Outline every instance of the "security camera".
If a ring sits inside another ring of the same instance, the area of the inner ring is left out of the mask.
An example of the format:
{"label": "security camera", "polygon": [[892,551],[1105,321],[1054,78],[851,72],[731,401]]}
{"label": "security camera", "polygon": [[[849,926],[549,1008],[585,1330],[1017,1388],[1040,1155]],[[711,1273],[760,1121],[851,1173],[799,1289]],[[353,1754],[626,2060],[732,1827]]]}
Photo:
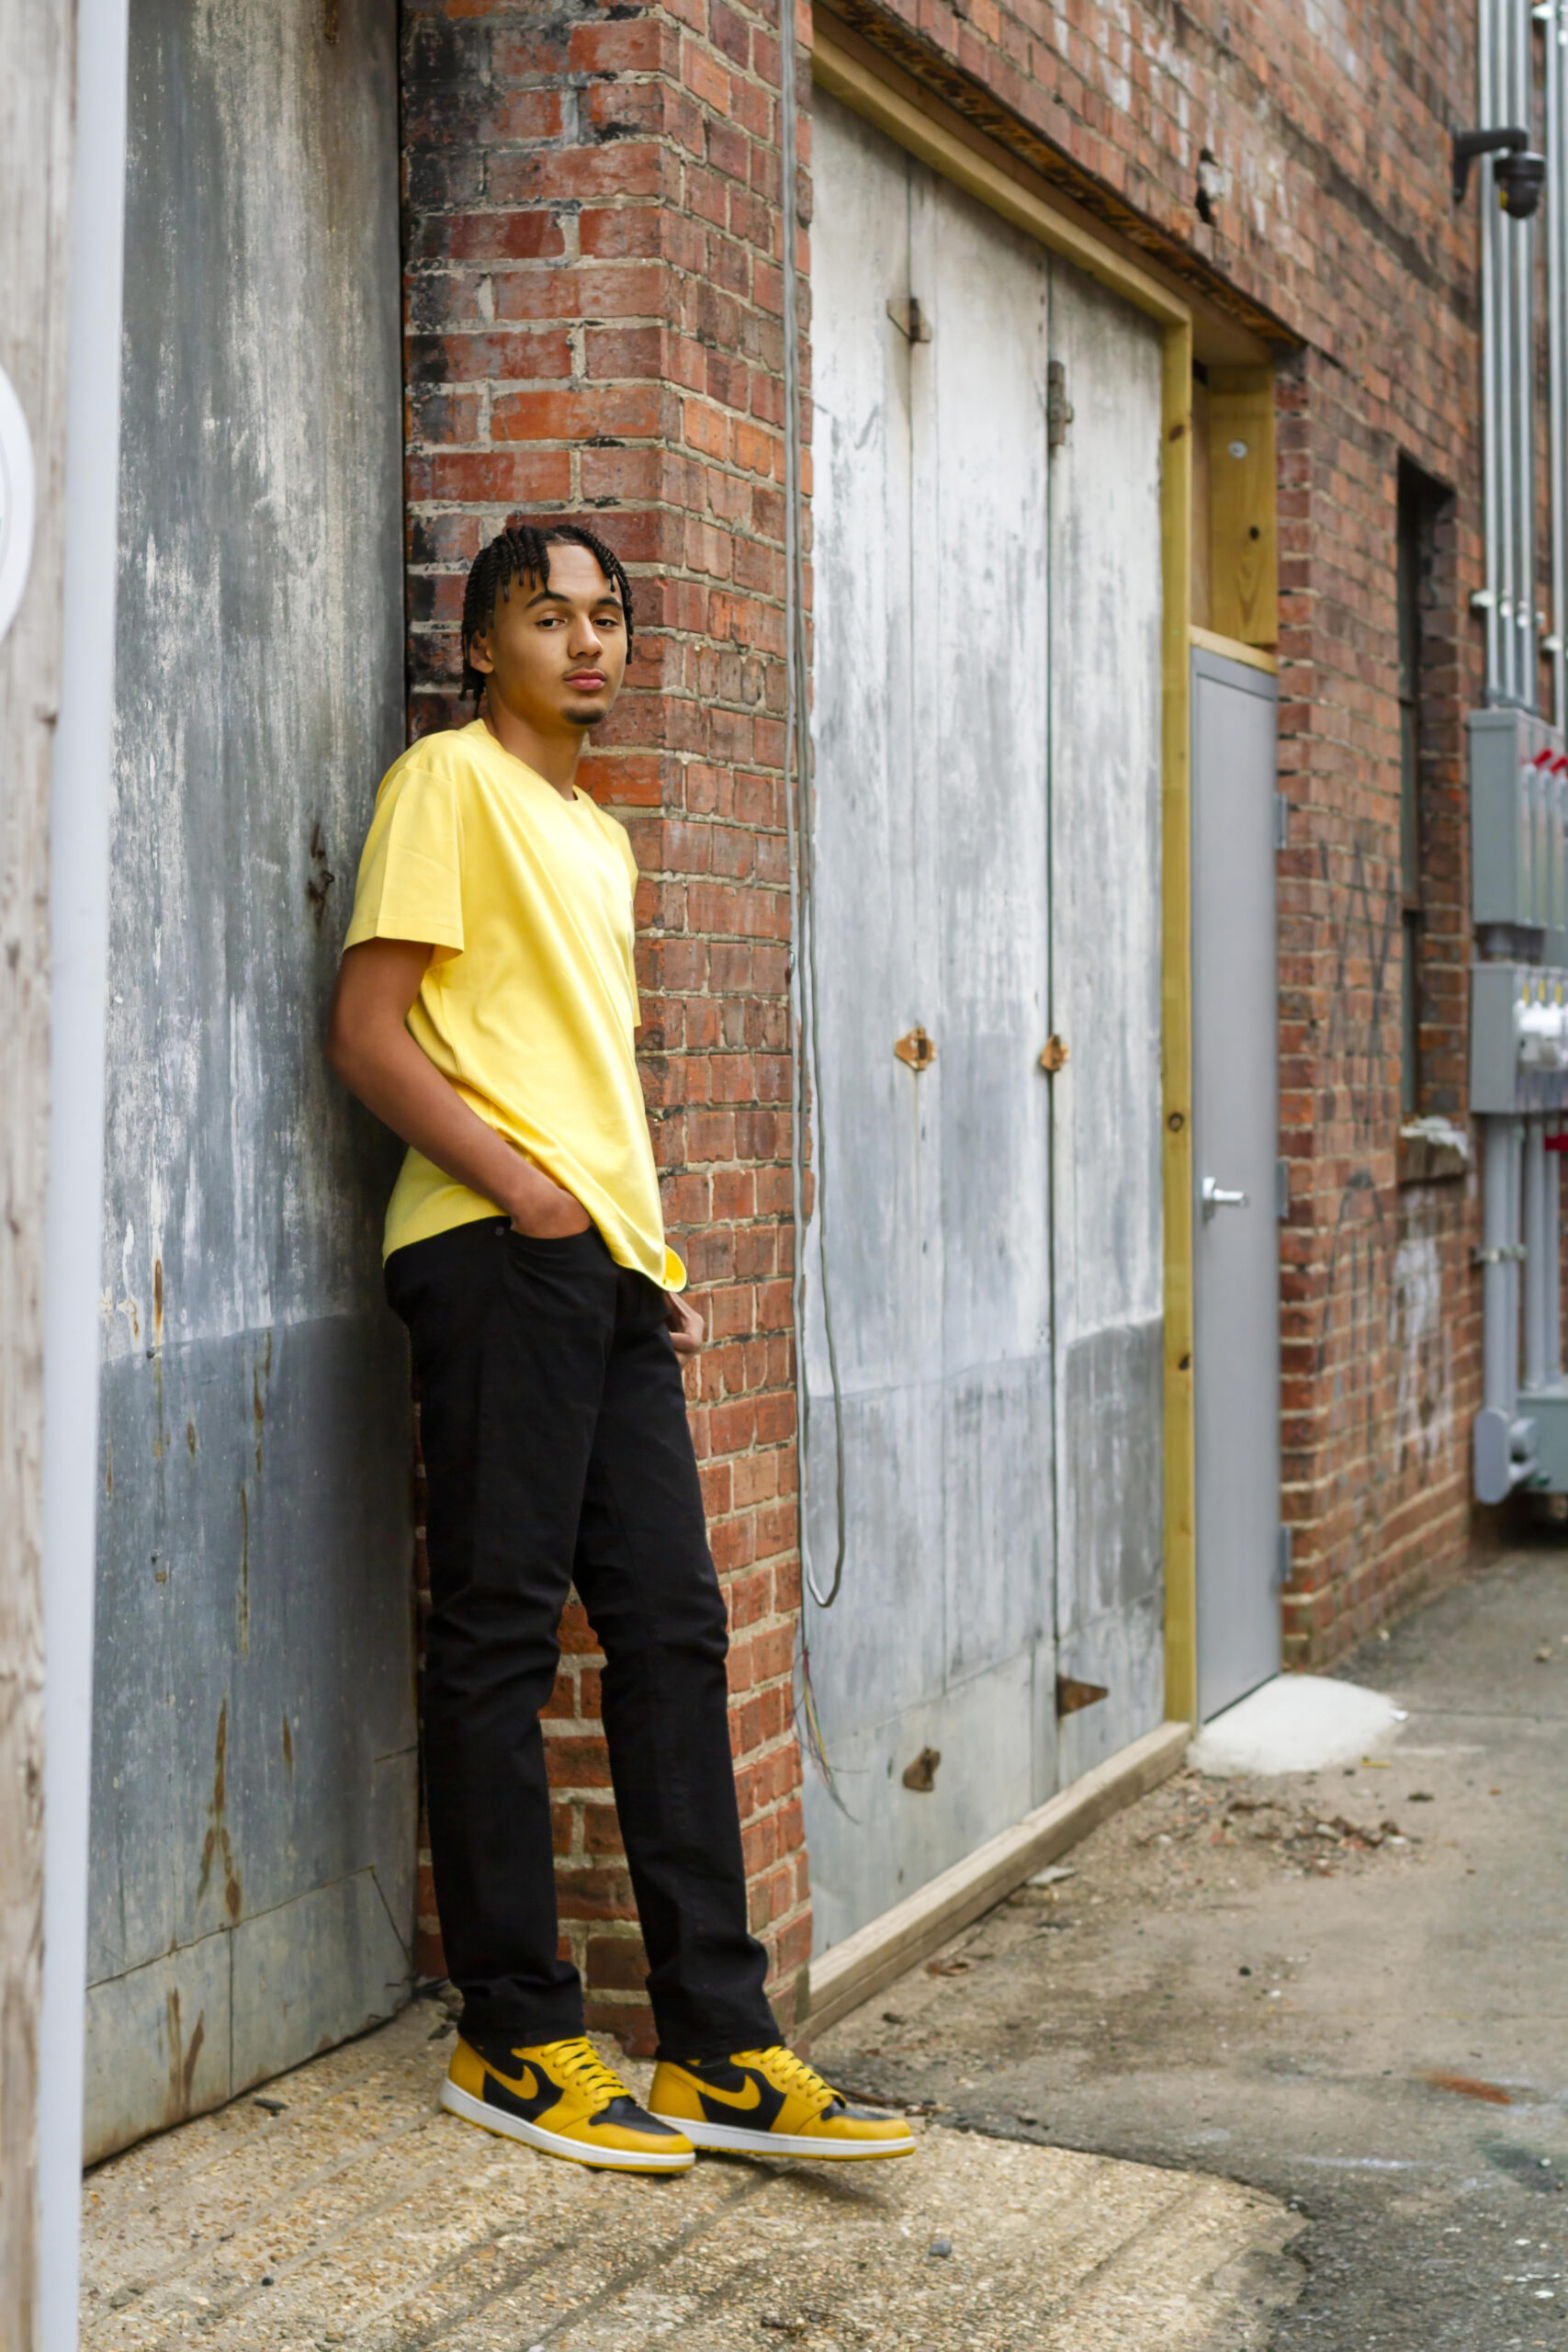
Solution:
{"label": "security camera", "polygon": [[1547,175],[1546,158],[1541,153],[1527,151],[1510,151],[1500,155],[1493,170],[1503,209],[1512,219],[1529,219],[1538,210]]}
{"label": "security camera", "polygon": [[1471,163],[1477,155],[1496,154],[1494,175],[1503,209],[1513,219],[1529,219],[1538,209],[1547,171],[1545,156],[1529,150],[1529,131],[1517,127],[1455,132],[1452,149],[1452,193],[1455,203],[1461,201],[1467,190]]}

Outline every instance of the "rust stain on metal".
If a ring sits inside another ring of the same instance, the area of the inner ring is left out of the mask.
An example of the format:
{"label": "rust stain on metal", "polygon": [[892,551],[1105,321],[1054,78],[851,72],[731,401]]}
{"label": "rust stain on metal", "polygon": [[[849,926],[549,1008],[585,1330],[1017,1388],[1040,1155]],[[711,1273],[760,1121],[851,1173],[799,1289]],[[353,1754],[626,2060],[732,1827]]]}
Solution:
{"label": "rust stain on metal", "polygon": [[905,1770],[902,1775],[902,1785],[915,1792],[930,1792],[934,1787],[936,1771],[942,1761],[942,1752],[928,1746],[922,1748],[919,1755]]}
{"label": "rust stain on metal", "polygon": [[285,1712],[282,1717],[282,1746],[285,1761],[288,1770],[292,1772],[294,1765],[294,1756],[291,1731],[287,1714]]}
{"label": "rust stain on metal", "polygon": [[1426,2077],[1430,2086],[1494,2105],[1510,2106],[1514,2103],[1511,2095],[1502,2086],[1483,2080],[1439,2071],[1429,2071]]}
{"label": "rust stain on metal", "polygon": [[187,2046],[183,2046],[180,2004],[178,1988],[171,1988],[166,1996],[165,2015],[168,2052],[171,2116],[175,2120],[186,2115],[190,2110],[195,2072],[205,2040],[205,2012],[199,2011]]}
{"label": "rust stain on metal", "polygon": [[263,1468],[263,1432],[266,1408],[265,1391],[269,1381],[273,1349],[273,1335],[269,1329],[265,1335],[263,1355],[253,1374],[253,1412],[255,1438],[255,1464],[258,1476]]}
{"label": "rust stain on metal", "polygon": [[197,1437],[194,1420],[188,1419],[186,1434],[188,1452],[194,1460],[197,1448]]}
{"label": "rust stain on metal", "polygon": [[113,1483],[112,1437],[106,1435],[105,1447],[105,1491],[106,1498],[112,1498]]}
{"label": "rust stain on metal", "polygon": [[1048,1038],[1039,1056],[1039,1066],[1050,1075],[1057,1074],[1066,1064],[1070,1057],[1070,1047],[1059,1035],[1053,1033]]}
{"label": "rust stain on metal", "polygon": [[248,1656],[250,1647],[249,1596],[249,1563],[250,1541],[248,1497],[243,1482],[239,1489],[242,1527],[242,1539],[237,1619],[237,1641],[241,1656]]}
{"label": "rust stain on metal", "polygon": [[161,1258],[155,1260],[153,1272],[153,1340],[155,1346],[162,1344],[164,1310],[164,1272]]}
{"label": "rust stain on metal", "polygon": [[1059,1718],[1100,1702],[1109,1696],[1108,1687],[1095,1685],[1059,1674],[1056,1679],[1056,1710]]}
{"label": "rust stain on metal", "polygon": [[937,1057],[937,1047],[922,1024],[918,1024],[896,1041],[893,1049],[895,1056],[919,1073],[929,1068]]}
{"label": "rust stain on metal", "polygon": [[215,1860],[221,1854],[225,1883],[225,1905],[231,1922],[238,1921],[242,1905],[242,1886],[234,1866],[231,1842],[224,1816],[226,1792],[227,1700],[221,1705],[216,1736],[213,1786],[209,1809],[209,1824],[204,1844],[197,1896],[198,1904],[210,1881]]}

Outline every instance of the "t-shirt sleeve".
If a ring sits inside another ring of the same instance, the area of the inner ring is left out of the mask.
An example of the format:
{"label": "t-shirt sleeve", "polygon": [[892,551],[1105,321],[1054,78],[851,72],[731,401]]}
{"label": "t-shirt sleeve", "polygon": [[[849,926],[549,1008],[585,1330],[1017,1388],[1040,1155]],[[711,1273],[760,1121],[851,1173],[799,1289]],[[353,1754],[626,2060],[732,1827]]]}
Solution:
{"label": "t-shirt sleeve", "polygon": [[[640,1000],[635,959],[635,912],[634,919],[626,931],[626,959],[633,1012],[634,1029],[640,1024]],[[629,892],[634,901],[638,875],[635,853],[626,829],[617,821],[612,820],[627,870]]]}
{"label": "t-shirt sleeve", "polygon": [[438,767],[414,763],[397,767],[384,782],[362,855],[346,947],[378,937],[423,942],[455,953],[465,948],[461,882],[462,830],[455,778]]}

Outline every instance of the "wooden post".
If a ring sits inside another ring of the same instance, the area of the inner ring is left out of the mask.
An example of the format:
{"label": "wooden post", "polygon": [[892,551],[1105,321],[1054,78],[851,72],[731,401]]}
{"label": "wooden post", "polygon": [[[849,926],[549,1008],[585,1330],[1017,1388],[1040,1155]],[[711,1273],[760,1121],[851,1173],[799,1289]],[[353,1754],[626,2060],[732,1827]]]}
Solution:
{"label": "wooden post", "polygon": [[36,2340],[38,2264],[37,2146],[38,2047],[42,1965],[43,1693],[41,1560],[42,1305],[49,1038],[48,831],[52,739],[62,692],[62,496],[66,402],[68,218],[72,167],[75,9],[69,0],[0,0],[0,362],[15,388],[33,441],[37,520],[31,565],[17,617],[0,650],[0,2352],[30,2352]]}

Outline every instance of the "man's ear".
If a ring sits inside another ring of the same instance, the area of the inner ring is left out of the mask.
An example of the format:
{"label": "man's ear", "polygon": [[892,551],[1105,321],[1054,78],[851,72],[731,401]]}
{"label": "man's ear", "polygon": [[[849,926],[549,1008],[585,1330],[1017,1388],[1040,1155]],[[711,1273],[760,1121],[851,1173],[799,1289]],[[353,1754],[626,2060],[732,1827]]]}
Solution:
{"label": "man's ear", "polygon": [[489,674],[494,671],[494,659],[489,644],[489,630],[478,633],[471,640],[468,650],[468,660],[472,668],[482,674]]}

